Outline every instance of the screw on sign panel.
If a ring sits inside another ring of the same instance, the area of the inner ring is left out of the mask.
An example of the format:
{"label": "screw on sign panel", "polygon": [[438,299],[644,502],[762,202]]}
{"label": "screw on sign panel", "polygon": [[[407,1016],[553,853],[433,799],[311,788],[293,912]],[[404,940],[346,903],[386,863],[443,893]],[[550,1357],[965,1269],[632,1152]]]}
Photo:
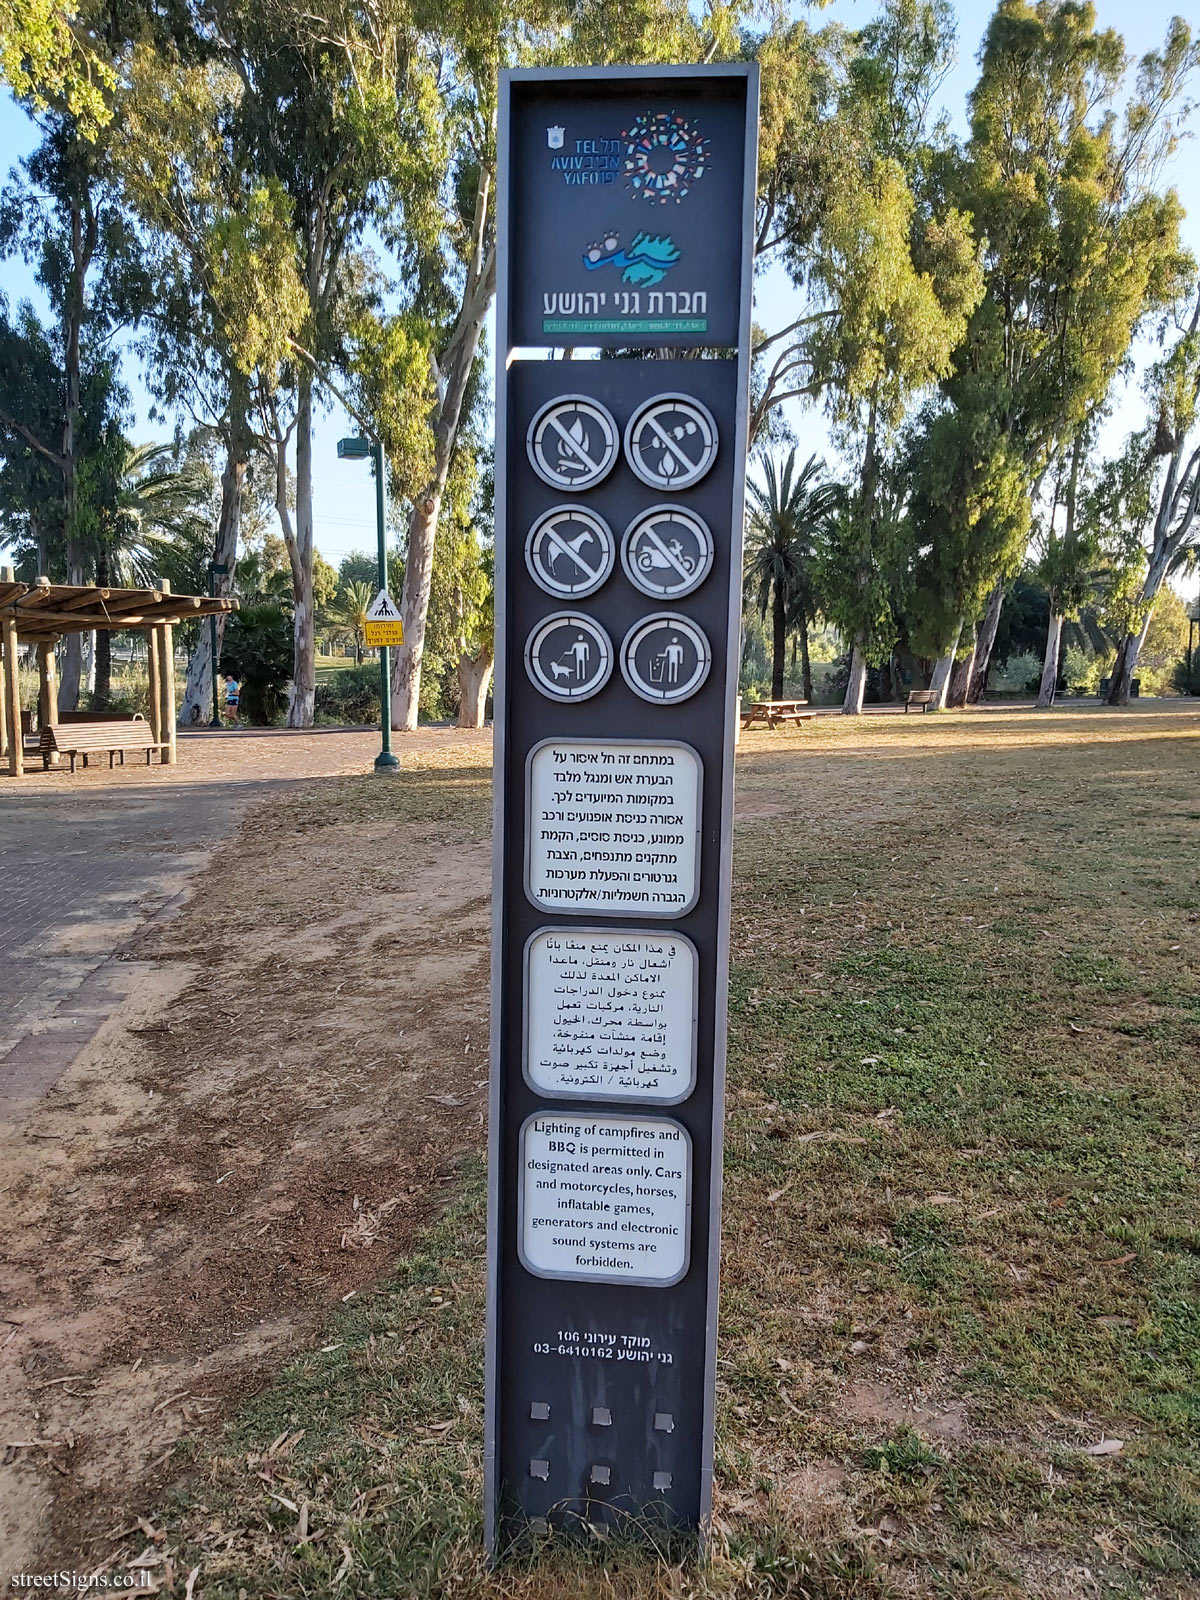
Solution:
{"label": "screw on sign panel", "polygon": [[592,511],[572,506],[557,506],[546,512],[531,528],[526,543],[526,564],[532,578],[546,593],[571,598],[580,598],[593,594],[608,579],[615,562],[615,538],[604,519]]}
{"label": "screw on sign panel", "polygon": [[607,682],[613,667],[613,652],[610,638],[601,626],[582,614],[560,613],[545,620],[532,631],[526,645],[526,668],[532,682],[549,698],[567,702],[584,700],[597,693]]}
{"label": "screw on sign panel", "polygon": [[707,473],[715,461],[718,445],[717,425],[710,411],[699,401],[678,395],[660,395],[650,400],[637,411],[626,428],[625,451],[631,469],[642,482],[655,489],[680,490],[699,482]]}
{"label": "screw on sign panel", "polygon": [[621,649],[621,671],[628,685],[641,699],[658,704],[671,704],[687,699],[699,689],[707,678],[711,665],[711,650],[706,636],[698,626],[682,615],[662,613],[643,620],[627,633]]}
{"label": "screw on sign panel", "polygon": [[680,597],[695,591],[708,575],[713,565],[714,547],[711,531],[700,517],[679,506],[661,505],[642,513],[629,525],[622,542],[622,564],[631,583],[644,594],[657,599]]}
{"label": "screw on sign panel", "polygon": [[584,396],[568,395],[552,400],[538,412],[528,430],[527,449],[531,465],[541,479],[553,487],[577,491],[592,487],[606,477],[616,462],[620,445],[619,429],[610,412],[601,404]]}

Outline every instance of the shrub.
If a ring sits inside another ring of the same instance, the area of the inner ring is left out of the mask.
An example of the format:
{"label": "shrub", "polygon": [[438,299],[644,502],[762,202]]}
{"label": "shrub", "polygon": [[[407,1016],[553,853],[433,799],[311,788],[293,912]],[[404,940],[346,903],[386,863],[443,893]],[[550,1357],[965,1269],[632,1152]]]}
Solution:
{"label": "shrub", "polygon": [[293,628],[291,616],[277,601],[271,600],[245,605],[227,620],[220,663],[221,674],[231,672],[242,685],[240,711],[245,720],[260,725],[270,725],[277,721],[284,708],[293,659]]}
{"label": "shrub", "polygon": [[1200,651],[1197,652],[1192,664],[1192,680],[1189,684],[1188,661],[1186,656],[1179,659],[1171,669],[1169,682],[1171,687],[1176,693],[1183,694],[1194,692],[1200,693]]}
{"label": "shrub", "polygon": [[377,724],[380,719],[380,680],[378,663],[368,663],[354,668],[338,669],[316,684],[314,706],[317,719],[343,725]]}
{"label": "shrub", "polygon": [[1061,677],[1067,690],[1074,693],[1093,695],[1098,693],[1100,679],[1110,667],[1114,657],[1098,655],[1071,645],[1064,653],[1060,667]]}

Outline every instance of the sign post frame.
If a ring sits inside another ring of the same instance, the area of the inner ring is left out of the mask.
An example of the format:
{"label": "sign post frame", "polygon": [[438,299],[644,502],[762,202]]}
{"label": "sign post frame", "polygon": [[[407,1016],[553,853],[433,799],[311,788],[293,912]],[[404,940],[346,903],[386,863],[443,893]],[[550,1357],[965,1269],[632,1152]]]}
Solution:
{"label": "sign post frame", "polygon": [[[715,985],[712,1069],[712,1152],[707,1189],[690,1192],[690,1211],[706,1206],[710,1221],[704,1351],[698,1534],[701,1554],[706,1553],[711,1530],[722,1186],[722,1139],[726,1045],[734,766],[741,610],[741,551],[748,426],[754,223],[757,171],[758,65],[732,63],[712,65],[516,69],[500,73],[498,139],[496,368],[496,640],[494,693],[493,894],[488,1161],[486,1364],[483,1472],[485,1543],[489,1559],[496,1560],[503,1545],[498,1433],[502,1378],[499,1368],[502,1309],[500,1260],[505,1222],[503,1197],[506,967],[505,890],[525,884],[524,864],[506,861],[509,819],[506,813],[507,729],[510,663],[515,674],[524,640],[508,640],[508,561],[521,561],[527,530],[506,527],[511,451],[525,451],[526,438],[510,438],[507,396],[509,370],[514,358],[512,332],[512,138],[514,94],[537,87],[588,90],[602,85],[681,95],[701,81],[738,79],[744,84],[746,123],[741,179],[740,252],[735,429],[723,446],[735,452],[724,684],[727,730],[721,755],[718,882],[701,891],[717,896],[715,960],[711,973]],[[701,338],[651,338],[622,341],[631,344],[697,346]],[[677,1106],[646,1106],[645,1116],[670,1116]],[[614,1116],[636,1114],[629,1104],[613,1107]],[[564,375],[564,392],[575,387]],[[678,738],[673,728],[663,738]]]}

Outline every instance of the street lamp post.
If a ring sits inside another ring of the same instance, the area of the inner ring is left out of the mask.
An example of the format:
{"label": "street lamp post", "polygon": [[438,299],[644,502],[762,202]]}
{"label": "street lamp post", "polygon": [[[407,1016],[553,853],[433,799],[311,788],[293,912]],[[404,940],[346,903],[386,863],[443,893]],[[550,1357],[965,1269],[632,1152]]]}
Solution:
{"label": "street lamp post", "polygon": [[[339,439],[337,449],[339,459],[372,459],[375,465],[377,533],[377,568],[379,589],[387,590],[386,528],[385,523],[385,459],[382,441],[361,436]],[[391,749],[390,706],[390,673],[389,648],[380,644],[381,750],[374,763],[375,771],[386,772],[398,768],[400,762]]]}
{"label": "street lamp post", "polygon": [[[211,666],[212,716],[210,727],[216,731],[222,727],[219,708],[218,665],[218,631],[217,616],[214,611],[210,616]],[[208,567],[210,582],[210,595],[216,597],[216,578],[228,574],[227,564],[210,561]]]}

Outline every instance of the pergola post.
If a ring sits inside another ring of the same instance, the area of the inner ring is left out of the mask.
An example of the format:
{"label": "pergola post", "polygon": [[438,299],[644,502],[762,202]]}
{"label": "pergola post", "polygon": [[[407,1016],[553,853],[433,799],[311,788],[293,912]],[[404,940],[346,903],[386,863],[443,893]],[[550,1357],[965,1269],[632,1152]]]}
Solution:
{"label": "pergola post", "polygon": [[59,726],[59,719],[57,701],[57,670],[55,652],[58,636],[52,636],[39,642],[37,646],[37,655],[39,674],[39,703],[38,720],[39,728]]}
{"label": "pergola post", "polygon": [[[46,728],[57,728],[59,722],[57,696],[58,689],[55,650],[57,638],[52,636],[39,642],[37,646],[37,657],[39,673],[39,696],[38,719],[39,731]],[[55,767],[60,763],[57,751],[50,754],[50,764]]]}
{"label": "pergola post", "polygon": [[[164,623],[157,629],[160,661],[159,678],[160,729],[158,737],[165,747],[162,752],[162,761],[166,764],[175,764],[177,760],[177,734],[175,700],[175,684],[173,642],[173,629],[170,623]],[[160,578],[158,586],[164,596],[170,595],[171,587],[169,581]]]}
{"label": "pergola post", "polygon": [[6,759],[9,745],[9,730],[7,674],[4,662],[4,649],[2,637],[0,635],[0,760]]}
{"label": "pergola post", "polygon": [[162,739],[160,716],[161,711],[160,662],[157,626],[146,629],[149,688],[149,721],[152,740],[157,743]]}
{"label": "pergola post", "polygon": [[17,777],[23,775],[23,746],[20,711],[20,691],[18,667],[18,637],[15,617],[7,614],[3,620],[3,633],[4,655],[3,668],[6,687],[4,708],[8,748],[8,768],[10,775]]}

